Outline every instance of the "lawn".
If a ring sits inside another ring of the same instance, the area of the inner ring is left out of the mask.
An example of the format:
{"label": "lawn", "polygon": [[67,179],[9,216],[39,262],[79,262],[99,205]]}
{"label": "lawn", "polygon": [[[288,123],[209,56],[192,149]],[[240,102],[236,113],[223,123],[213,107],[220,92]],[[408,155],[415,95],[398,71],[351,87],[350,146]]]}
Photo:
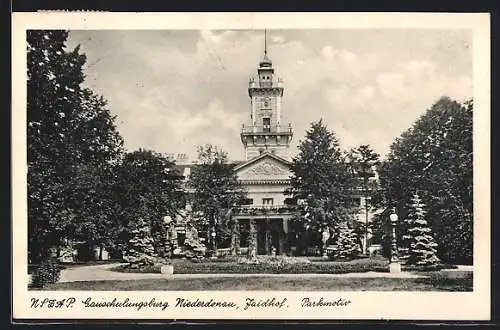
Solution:
{"label": "lawn", "polygon": [[44,289],[47,290],[62,290],[131,291],[135,290],[142,291],[194,290],[248,290],[269,291],[273,290],[280,291],[472,291],[472,272],[454,271],[456,272],[437,272],[425,273],[430,277],[422,278],[357,278],[341,277],[337,278],[311,277],[305,278],[275,277],[253,277],[243,278],[229,277],[178,279],[149,279],[118,281],[93,281],[62,283],[57,283]]}

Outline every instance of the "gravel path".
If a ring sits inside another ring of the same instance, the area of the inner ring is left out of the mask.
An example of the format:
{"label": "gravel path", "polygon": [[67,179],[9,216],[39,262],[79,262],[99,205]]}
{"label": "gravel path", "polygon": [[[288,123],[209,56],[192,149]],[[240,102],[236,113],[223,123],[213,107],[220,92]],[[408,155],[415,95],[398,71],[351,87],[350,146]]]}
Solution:
{"label": "gravel path", "polygon": [[59,282],[93,281],[110,280],[126,280],[149,279],[179,279],[202,278],[216,278],[229,277],[236,278],[259,277],[278,277],[301,278],[315,277],[330,278],[421,278],[426,276],[408,272],[395,273],[373,272],[338,274],[246,274],[175,274],[171,275],[163,274],[124,273],[122,273],[109,270],[121,264],[117,263],[115,264],[85,266],[70,268],[62,270]]}

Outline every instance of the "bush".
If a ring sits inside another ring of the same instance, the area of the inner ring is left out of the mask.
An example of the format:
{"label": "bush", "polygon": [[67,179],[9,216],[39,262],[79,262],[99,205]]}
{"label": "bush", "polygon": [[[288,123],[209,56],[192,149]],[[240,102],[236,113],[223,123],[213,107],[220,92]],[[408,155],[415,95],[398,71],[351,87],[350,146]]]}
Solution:
{"label": "bush", "polygon": [[161,267],[165,265],[166,264],[158,264],[150,265],[152,264],[148,265],[145,265],[140,268],[133,268],[128,266],[130,265],[120,265],[110,269],[112,271],[120,272],[125,273],[161,273]]}
{"label": "bush", "polygon": [[258,255],[254,257],[256,258],[243,257],[237,258],[237,263],[242,264],[260,264],[264,263],[265,264],[272,265],[297,264],[306,264],[311,262],[307,258],[301,257],[276,256]]}
{"label": "bush", "polygon": [[224,256],[216,258],[202,258],[204,259],[196,258],[189,260],[194,263],[210,263],[237,262],[241,257],[242,256],[231,255],[228,255]]}
{"label": "bush", "polygon": [[49,284],[54,284],[59,280],[60,276],[60,267],[58,263],[53,259],[49,259],[42,262],[34,271],[32,275],[32,281],[31,286],[37,288],[42,288]]}

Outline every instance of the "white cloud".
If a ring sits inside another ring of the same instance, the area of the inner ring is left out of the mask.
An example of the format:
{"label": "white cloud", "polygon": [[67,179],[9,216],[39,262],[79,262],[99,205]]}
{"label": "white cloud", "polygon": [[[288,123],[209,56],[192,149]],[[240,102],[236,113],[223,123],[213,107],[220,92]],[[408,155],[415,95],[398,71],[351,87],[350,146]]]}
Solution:
{"label": "white cloud", "polygon": [[405,89],[404,80],[404,75],[400,73],[384,73],[379,75],[376,79],[378,84],[379,89],[383,96],[390,98],[398,98],[405,97],[405,94],[409,91]]}
{"label": "white cloud", "polygon": [[[256,72],[257,65],[263,54],[264,42],[262,31],[217,31],[206,30],[193,32],[169,31],[164,35],[159,32],[80,32],[80,39],[75,43],[82,43],[90,63],[98,62],[86,71],[88,84],[108,100],[110,109],[118,116],[119,129],[129,148],[147,147],[162,152],[185,152],[191,155],[195,153],[195,146],[209,142],[223,146],[234,159],[243,156],[238,132],[249,111],[249,100],[246,89],[248,77]],[[365,37],[343,38],[344,31],[316,31],[313,35],[300,31],[268,32],[268,54],[276,68],[276,73],[284,78],[285,90],[283,109],[284,121],[292,123],[296,129],[294,141],[299,141],[311,121],[323,118],[330,128],[335,129],[343,145],[372,144],[381,154],[387,150],[390,143],[436,100],[443,95],[463,99],[472,95],[472,83],[469,69],[464,67],[470,54],[461,51],[453,56],[442,57],[439,42],[432,48],[434,33],[425,34],[425,46],[420,53],[413,40],[405,35],[399,39],[391,39],[391,31],[382,32],[391,41],[392,49],[373,42],[374,35],[367,31]],[[92,40],[85,38],[92,34]],[[411,46],[411,52],[405,52]]]}
{"label": "white cloud", "polygon": [[415,60],[410,61],[397,66],[407,75],[412,76],[431,75],[435,74],[436,70],[436,64],[425,60],[421,61]]}

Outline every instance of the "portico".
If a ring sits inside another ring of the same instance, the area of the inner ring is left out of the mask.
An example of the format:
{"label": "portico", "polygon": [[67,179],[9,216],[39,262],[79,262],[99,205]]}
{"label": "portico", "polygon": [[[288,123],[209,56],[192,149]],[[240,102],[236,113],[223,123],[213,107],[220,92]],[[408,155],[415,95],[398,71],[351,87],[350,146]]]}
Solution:
{"label": "portico", "polygon": [[[247,227],[249,232],[248,243],[249,250],[253,250],[255,254],[264,255],[284,255],[289,254],[290,250],[289,241],[289,235],[294,235],[289,227],[289,220],[293,217],[294,207],[283,206],[275,208],[257,207],[242,207],[235,210],[232,219],[238,227],[236,235],[240,234],[242,227]],[[237,244],[235,249],[239,249],[240,237],[236,237]]]}

